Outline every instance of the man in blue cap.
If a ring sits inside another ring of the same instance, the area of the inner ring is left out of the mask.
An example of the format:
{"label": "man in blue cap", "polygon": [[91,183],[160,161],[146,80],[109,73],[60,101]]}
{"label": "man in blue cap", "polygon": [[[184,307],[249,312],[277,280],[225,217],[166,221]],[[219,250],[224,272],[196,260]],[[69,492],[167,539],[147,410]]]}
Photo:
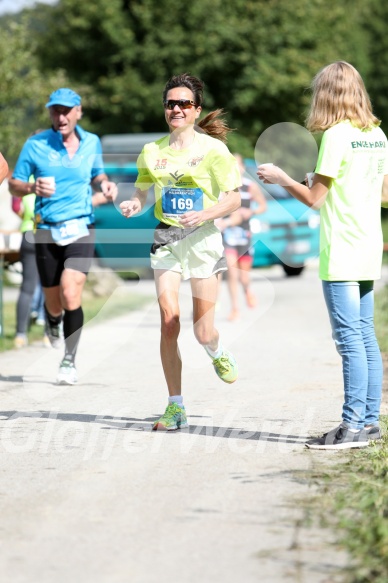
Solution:
{"label": "man in blue cap", "polygon": [[[35,212],[36,233],[35,237],[37,265],[45,296],[45,304],[47,333],[53,346],[61,346],[62,324],[65,341],[65,354],[59,368],[57,383],[73,385],[78,381],[74,362],[83,324],[83,312],[81,304],[82,292],[94,253],[94,221],[93,206],[117,198],[117,186],[109,181],[103,167],[101,142],[97,136],[82,129],[77,123],[82,117],[81,97],[70,88],[60,88],[52,93],[47,104],[52,125],[51,129],[42,132],[29,138],[23,147],[9,184],[12,194],[20,197],[32,193],[36,193]],[[35,182],[28,181],[32,175]]]}

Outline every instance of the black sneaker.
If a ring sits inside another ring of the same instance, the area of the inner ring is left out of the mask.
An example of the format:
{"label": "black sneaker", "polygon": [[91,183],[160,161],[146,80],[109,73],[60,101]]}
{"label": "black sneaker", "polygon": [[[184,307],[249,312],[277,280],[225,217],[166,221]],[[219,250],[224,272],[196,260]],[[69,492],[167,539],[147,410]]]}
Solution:
{"label": "black sneaker", "polygon": [[53,324],[49,319],[46,313],[45,324],[45,333],[49,340],[52,347],[56,348],[60,348],[63,343],[63,326],[62,321],[57,324]]}
{"label": "black sneaker", "polygon": [[52,347],[56,348],[60,348],[63,343],[63,323],[62,316],[55,318],[50,315],[45,305],[44,304],[45,322],[45,333],[49,340]]}
{"label": "black sneaker", "polygon": [[313,439],[306,442],[305,446],[310,449],[323,449],[327,450],[332,449],[341,449],[360,448],[367,447],[369,443],[366,431],[363,429],[356,432],[351,431],[346,427],[341,425],[318,438]]}
{"label": "black sneaker", "polygon": [[373,426],[369,428],[364,428],[367,436],[367,439],[371,441],[377,440],[381,440],[382,436],[380,428],[377,426]]}

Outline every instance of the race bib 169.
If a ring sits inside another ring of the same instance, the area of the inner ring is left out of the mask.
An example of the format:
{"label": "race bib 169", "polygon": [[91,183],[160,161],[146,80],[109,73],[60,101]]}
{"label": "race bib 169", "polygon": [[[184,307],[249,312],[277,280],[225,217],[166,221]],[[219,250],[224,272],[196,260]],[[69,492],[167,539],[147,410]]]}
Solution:
{"label": "race bib 169", "polygon": [[164,217],[174,218],[189,211],[199,211],[203,210],[203,191],[199,188],[164,187],[162,190],[162,208]]}

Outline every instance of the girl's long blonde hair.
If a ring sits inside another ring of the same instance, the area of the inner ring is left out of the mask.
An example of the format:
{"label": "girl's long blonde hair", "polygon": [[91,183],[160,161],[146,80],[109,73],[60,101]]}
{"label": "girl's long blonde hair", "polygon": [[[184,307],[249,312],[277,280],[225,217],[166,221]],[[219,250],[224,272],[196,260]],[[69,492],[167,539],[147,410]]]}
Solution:
{"label": "girl's long blonde hair", "polygon": [[309,113],[306,120],[306,128],[313,132],[324,131],[342,121],[349,120],[357,127],[361,129],[369,129],[380,124],[380,120],[373,114],[371,102],[360,74],[352,65],[344,61],[337,61],[321,69],[311,83],[312,99]]}

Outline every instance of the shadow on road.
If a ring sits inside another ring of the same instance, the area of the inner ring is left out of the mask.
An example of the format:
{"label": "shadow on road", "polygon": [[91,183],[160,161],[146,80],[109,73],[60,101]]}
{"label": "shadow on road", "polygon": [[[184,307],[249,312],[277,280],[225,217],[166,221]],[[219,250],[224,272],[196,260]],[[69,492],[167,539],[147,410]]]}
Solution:
{"label": "shadow on road", "polygon": [[[47,419],[55,421],[86,423],[95,423],[104,425],[103,429],[129,430],[140,431],[151,431],[153,423],[159,416],[146,417],[142,419],[127,417],[116,417],[109,415],[100,415],[69,413],[64,413],[48,411],[35,411],[27,412],[12,410],[14,411],[0,411],[0,422],[5,421],[13,421],[19,418],[30,418]],[[227,439],[236,439],[271,442],[280,442],[292,444],[302,444],[309,436],[284,434],[260,431],[248,431],[241,428],[234,428],[228,427],[191,424],[189,428],[179,430],[183,433],[198,435],[209,437],[215,437]],[[166,433],[176,433],[172,431]]]}

